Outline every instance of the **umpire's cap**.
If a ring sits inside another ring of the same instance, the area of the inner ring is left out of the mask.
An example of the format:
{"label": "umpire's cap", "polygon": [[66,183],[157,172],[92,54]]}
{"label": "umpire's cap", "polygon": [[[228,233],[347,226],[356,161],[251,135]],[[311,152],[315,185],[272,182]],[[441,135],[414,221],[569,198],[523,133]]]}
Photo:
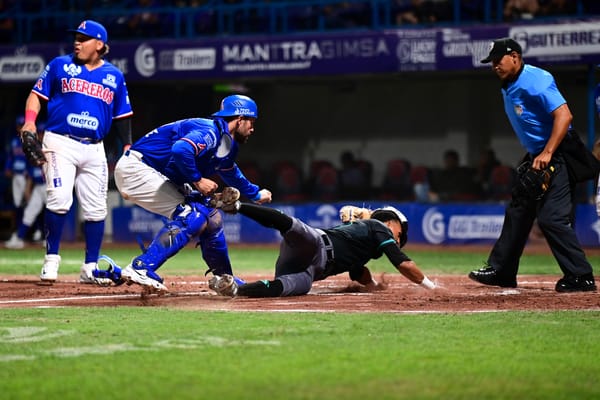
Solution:
{"label": "umpire's cap", "polygon": [[95,39],[102,41],[107,44],[108,38],[107,32],[103,25],[95,21],[91,20],[85,20],[80,23],[77,29],[68,30],[70,31],[68,32],[79,33]]}
{"label": "umpire's cap", "polygon": [[256,118],[258,118],[258,111],[256,103],[248,96],[236,94],[237,95],[231,95],[226,97],[222,100],[220,110],[212,114],[212,116],[219,117],[242,116]]}
{"label": "umpire's cap", "polygon": [[400,247],[402,247],[406,244],[407,240],[408,226],[408,221],[404,214],[397,209],[391,206],[388,206],[376,209],[371,213],[371,219],[375,219],[384,222],[391,220],[396,220],[401,223],[402,231],[400,237]]}
{"label": "umpire's cap", "polygon": [[481,63],[488,63],[495,59],[499,59],[506,55],[511,53],[515,50],[518,54],[522,54],[522,49],[518,42],[511,38],[507,37],[495,40],[491,44],[490,42],[489,53],[487,57],[481,60]]}

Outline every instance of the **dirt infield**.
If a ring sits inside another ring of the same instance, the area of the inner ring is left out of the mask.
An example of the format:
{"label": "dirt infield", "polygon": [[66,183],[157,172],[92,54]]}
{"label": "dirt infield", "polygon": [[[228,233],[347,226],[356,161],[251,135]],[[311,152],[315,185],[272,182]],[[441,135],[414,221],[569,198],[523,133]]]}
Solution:
{"label": "dirt infield", "polygon": [[[483,286],[471,281],[465,276],[448,275],[430,276],[444,288],[433,291],[429,291],[411,283],[398,274],[385,274],[384,278],[388,286],[388,290],[365,293],[351,283],[345,274],[315,283],[311,292],[305,296],[269,299],[229,298],[218,296],[209,289],[205,278],[185,276],[164,276],[170,292],[164,295],[144,295],[140,286],[97,287],[78,283],[76,276],[61,276],[59,281],[51,285],[43,284],[34,276],[5,276],[0,279],[0,308],[33,307],[100,306],[135,306],[168,307],[192,310],[278,311],[317,312],[381,312],[404,313],[459,312],[474,312],[520,310],[600,310],[600,294],[596,292],[566,294],[556,293],[553,287],[560,276],[519,276],[519,288],[509,289]],[[250,281],[265,277],[248,275],[242,277]]]}

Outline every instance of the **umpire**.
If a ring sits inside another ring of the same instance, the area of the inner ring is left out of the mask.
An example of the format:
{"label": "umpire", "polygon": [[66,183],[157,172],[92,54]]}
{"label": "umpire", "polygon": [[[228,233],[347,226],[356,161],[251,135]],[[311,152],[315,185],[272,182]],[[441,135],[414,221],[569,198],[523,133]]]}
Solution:
{"label": "umpire", "polygon": [[[501,81],[505,112],[520,142],[527,151],[524,161],[530,161],[532,170],[546,171],[551,180],[542,196],[528,196],[524,190],[513,191],[512,200],[506,209],[502,232],[495,244],[484,267],[469,273],[469,278],[482,284],[505,287],[516,287],[519,262],[533,224],[536,219],[564,276],[556,283],[555,291],[562,292],[596,291],[592,268],[583,251],[573,228],[574,189],[576,181],[570,177],[565,159],[559,146],[568,135],[576,135],[571,129],[572,115],[566,101],[557,88],[554,78],[549,72],[523,62],[521,46],[512,38],[500,38],[491,44],[489,55],[480,62],[492,64],[492,69]],[[523,186],[523,180],[515,186]],[[536,192],[536,187],[530,190]]]}

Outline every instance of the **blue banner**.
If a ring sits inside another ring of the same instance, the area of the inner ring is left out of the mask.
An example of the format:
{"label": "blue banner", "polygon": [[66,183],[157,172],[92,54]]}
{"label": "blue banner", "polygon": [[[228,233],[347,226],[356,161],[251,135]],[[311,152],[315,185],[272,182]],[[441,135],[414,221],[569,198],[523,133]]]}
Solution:
{"label": "blue banner", "polygon": [[[491,41],[497,37],[512,36],[523,46],[523,54],[529,64],[589,64],[598,63],[600,51],[600,20],[587,20],[567,24],[474,26],[461,28],[403,29],[379,31],[310,34],[302,35],[239,37],[186,40],[154,40],[111,43],[111,49],[107,59],[123,71],[128,81],[157,80],[220,79],[243,77],[306,76],[324,76],[344,74],[364,74],[391,73],[401,71],[446,71],[490,67],[479,62],[488,54]],[[0,82],[34,82],[50,60],[59,55],[73,52],[71,43],[22,46],[0,46]]]}
{"label": "blue banner", "polygon": [[[408,234],[410,243],[449,245],[474,244],[492,244],[500,235],[504,218],[504,206],[500,204],[451,204],[387,203],[373,202],[366,205],[355,204],[373,209],[387,205],[393,205],[404,213],[409,221],[409,230]],[[148,243],[163,225],[163,218],[137,207],[119,207],[113,209],[113,240],[117,242],[135,242],[138,237]],[[249,218],[238,214],[225,216],[224,221],[225,232],[228,242],[248,244],[278,244],[282,236],[276,230],[263,227]],[[311,203],[300,205],[270,204],[288,215],[296,217],[314,227],[327,228],[339,224],[339,209],[347,203],[321,204]],[[586,247],[594,247],[600,245],[600,220],[596,214],[595,205],[578,205],[576,212],[576,233],[582,245]]]}

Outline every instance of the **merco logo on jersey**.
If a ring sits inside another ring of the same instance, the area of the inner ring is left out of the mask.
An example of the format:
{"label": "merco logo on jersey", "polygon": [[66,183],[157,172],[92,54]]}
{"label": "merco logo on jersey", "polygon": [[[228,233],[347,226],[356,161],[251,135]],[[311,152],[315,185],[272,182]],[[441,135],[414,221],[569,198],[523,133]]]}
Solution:
{"label": "merco logo on jersey", "polygon": [[86,112],[80,114],[76,114],[72,113],[68,114],[66,119],[68,124],[73,127],[85,129],[97,131],[99,123],[97,118],[91,116]]}
{"label": "merco logo on jersey", "polygon": [[112,103],[114,99],[114,92],[109,88],[107,88],[100,84],[76,78],[69,78],[71,79],[61,78],[61,89],[62,93],[74,92],[97,98],[108,104]]}

